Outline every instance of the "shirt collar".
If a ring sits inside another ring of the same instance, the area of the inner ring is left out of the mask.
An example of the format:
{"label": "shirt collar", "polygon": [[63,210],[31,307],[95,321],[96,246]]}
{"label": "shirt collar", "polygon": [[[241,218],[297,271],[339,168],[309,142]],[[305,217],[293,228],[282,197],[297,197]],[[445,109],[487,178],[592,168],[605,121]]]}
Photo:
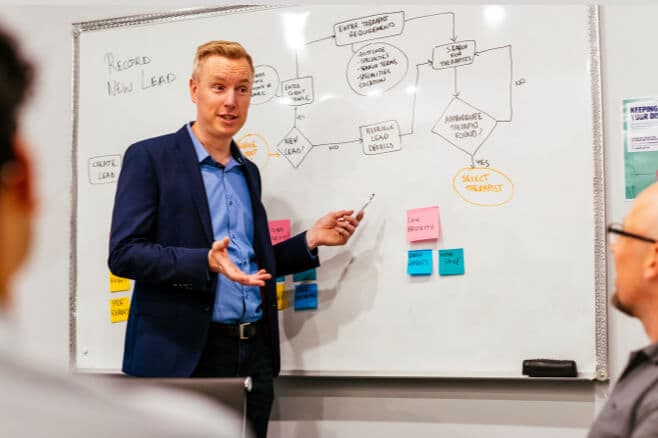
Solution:
{"label": "shirt collar", "polygon": [[658,343],[654,343],[642,349],[634,351],[630,355],[629,360],[625,368],[620,377],[620,380],[630,373],[634,369],[642,364],[649,362],[654,364],[658,364]]}
{"label": "shirt collar", "polygon": [[[192,129],[192,124],[195,122],[190,122],[185,125],[192,141],[199,163],[202,163],[212,159],[206,150],[195,135]],[[231,153],[232,157],[225,167],[229,169],[235,166],[241,166],[245,164],[245,159],[241,152],[233,140],[231,143]]]}
{"label": "shirt collar", "polygon": [[643,353],[650,361],[654,363],[658,363],[658,342],[648,346],[637,352],[635,353]]}

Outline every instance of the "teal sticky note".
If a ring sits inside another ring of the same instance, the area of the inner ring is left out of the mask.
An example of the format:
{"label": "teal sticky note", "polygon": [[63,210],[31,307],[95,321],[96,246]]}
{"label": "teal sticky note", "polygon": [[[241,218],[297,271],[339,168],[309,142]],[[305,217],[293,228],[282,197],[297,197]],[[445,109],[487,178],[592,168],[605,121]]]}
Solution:
{"label": "teal sticky note", "polygon": [[285,281],[285,276],[279,276],[281,277],[277,277],[275,281],[277,283],[284,283]]}
{"label": "teal sticky note", "polygon": [[462,248],[458,248],[456,249],[451,249],[439,250],[439,273],[441,276],[452,275],[463,275],[465,271],[464,266],[464,254]]}
{"label": "teal sticky note", "polygon": [[293,280],[294,282],[305,281],[316,281],[317,279],[316,269],[313,268],[306,271],[301,272],[293,274]]}
{"label": "teal sticky note", "polygon": [[423,275],[431,275],[432,273],[433,257],[431,248],[426,250],[412,250],[408,251],[407,274],[412,276]]}
{"label": "teal sticky note", "polygon": [[294,310],[302,310],[317,309],[318,303],[318,289],[316,283],[303,283],[295,286],[294,303]]}

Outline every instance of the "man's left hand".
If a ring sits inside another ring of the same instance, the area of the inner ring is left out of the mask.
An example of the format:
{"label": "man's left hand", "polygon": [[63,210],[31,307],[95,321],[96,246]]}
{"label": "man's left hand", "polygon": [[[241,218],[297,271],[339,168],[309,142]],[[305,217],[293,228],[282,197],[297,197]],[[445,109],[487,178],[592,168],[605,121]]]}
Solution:
{"label": "man's left hand", "polygon": [[244,285],[251,286],[259,286],[261,287],[265,285],[265,281],[271,278],[271,274],[267,273],[266,270],[262,269],[255,273],[251,274],[246,274],[235,265],[228,254],[229,239],[226,236],[224,239],[214,242],[208,253],[208,261],[209,267],[212,272],[216,272],[225,276],[231,280]]}

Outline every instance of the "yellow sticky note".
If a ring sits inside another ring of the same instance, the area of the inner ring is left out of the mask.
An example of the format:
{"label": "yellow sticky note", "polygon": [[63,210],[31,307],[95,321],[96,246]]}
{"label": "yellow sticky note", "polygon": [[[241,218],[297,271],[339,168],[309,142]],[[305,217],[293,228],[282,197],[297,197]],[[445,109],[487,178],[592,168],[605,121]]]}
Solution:
{"label": "yellow sticky note", "polygon": [[285,283],[277,283],[276,285],[277,301],[277,309],[279,310],[283,310],[289,307],[287,300],[287,296],[285,287]]}
{"label": "yellow sticky note", "polygon": [[121,322],[127,321],[128,319],[130,304],[130,297],[123,297],[121,298],[110,299],[110,315],[112,323]]}
{"label": "yellow sticky note", "polygon": [[109,283],[110,292],[126,291],[130,290],[130,280],[125,278],[120,277],[115,275],[110,272]]}

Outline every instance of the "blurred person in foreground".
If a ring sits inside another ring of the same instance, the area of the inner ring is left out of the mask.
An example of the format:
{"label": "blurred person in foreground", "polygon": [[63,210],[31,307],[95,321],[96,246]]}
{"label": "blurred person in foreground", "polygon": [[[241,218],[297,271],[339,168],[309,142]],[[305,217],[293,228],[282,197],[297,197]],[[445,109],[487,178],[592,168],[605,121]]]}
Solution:
{"label": "blurred person in foreground", "polygon": [[141,386],[136,389],[123,384],[90,378],[79,379],[36,368],[25,358],[21,359],[11,345],[14,338],[8,316],[11,309],[10,285],[15,275],[27,257],[32,235],[32,224],[35,212],[34,183],[27,151],[21,135],[19,110],[29,91],[33,76],[33,67],[23,58],[14,41],[8,34],[0,29],[0,437],[34,437],[57,436],[73,438],[78,437],[240,437],[243,432],[243,421],[233,412],[208,400],[184,392]]}
{"label": "blurred person in foreground", "polygon": [[592,426],[588,438],[624,437],[641,438],[658,437],[658,183],[654,183],[639,194],[623,224],[612,224],[608,226],[608,232],[610,248],[613,254],[616,272],[615,283],[616,290],[611,299],[612,303],[617,309],[630,316],[638,318],[642,324],[651,342],[649,346],[632,353],[626,367],[616,384],[606,404]]}

